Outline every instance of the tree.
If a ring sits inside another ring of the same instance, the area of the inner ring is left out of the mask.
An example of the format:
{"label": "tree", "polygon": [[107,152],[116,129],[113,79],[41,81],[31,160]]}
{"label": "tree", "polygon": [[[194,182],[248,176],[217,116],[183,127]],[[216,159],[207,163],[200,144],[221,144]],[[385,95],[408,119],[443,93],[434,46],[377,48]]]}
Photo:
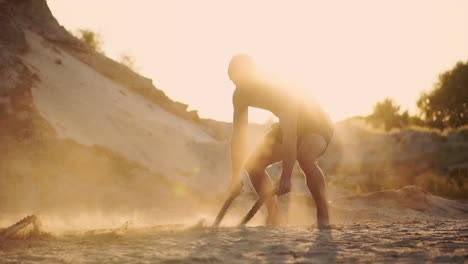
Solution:
{"label": "tree", "polygon": [[439,75],[439,80],[434,86],[433,90],[427,93],[423,92],[417,102],[417,105],[420,110],[426,125],[432,127],[442,130],[450,127],[455,128],[468,124],[468,60],[466,63],[458,62],[453,69]]}
{"label": "tree", "polygon": [[103,41],[102,43],[101,35],[89,29],[78,29],[78,38],[87,44],[89,47],[98,52],[103,53],[102,47]]}
{"label": "tree", "polygon": [[[383,102],[378,102],[373,109],[373,113],[367,117],[367,121],[371,123],[374,127],[378,127],[383,124],[385,131],[389,131],[393,128],[402,128],[401,120],[401,116],[399,114],[400,106],[395,103],[392,99],[386,97]],[[407,116],[407,114],[409,113],[405,112]]]}

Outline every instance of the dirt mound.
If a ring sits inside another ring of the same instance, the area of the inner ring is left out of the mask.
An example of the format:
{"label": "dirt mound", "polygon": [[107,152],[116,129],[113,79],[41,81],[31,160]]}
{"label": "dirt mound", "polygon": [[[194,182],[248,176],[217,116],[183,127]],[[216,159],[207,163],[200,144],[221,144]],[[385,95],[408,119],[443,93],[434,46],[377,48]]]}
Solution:
{"label": "dirt mound", "polygon": [[401,189],[381,191],[367,194],[347,196],[338,198],[331,203],[332,208],[338,212],[338,222],[343,215],[340,209],[348,212],[353,221],[364,220],[383,220],[424,219],[468,219],[468,204],[461,202],[445,199],[431,194],[416,186],[407,186]]}

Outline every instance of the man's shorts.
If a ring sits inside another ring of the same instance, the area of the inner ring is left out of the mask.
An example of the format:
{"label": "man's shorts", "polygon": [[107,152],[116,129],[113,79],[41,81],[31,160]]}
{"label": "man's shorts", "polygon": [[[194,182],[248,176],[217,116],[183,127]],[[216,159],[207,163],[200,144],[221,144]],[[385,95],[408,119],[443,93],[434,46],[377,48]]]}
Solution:
{"label": "man's shorts", "polygon": [[[322,137],[326,144],[326,146],[322,153],[318,156],[322,156],[328,147],[329,143],[324,136],[317,132],[313,130],[301,129],[303,130],[298,130],[297,135],[297,148],[299,149],[304,138],[308,135],[313,134]],[[277,144],[282,144],[283,136],[281,128],[279,124],[280,123],[275,123],[271,125],[271,130],[266,136],[266,138],[272,139],[273,142]]]}

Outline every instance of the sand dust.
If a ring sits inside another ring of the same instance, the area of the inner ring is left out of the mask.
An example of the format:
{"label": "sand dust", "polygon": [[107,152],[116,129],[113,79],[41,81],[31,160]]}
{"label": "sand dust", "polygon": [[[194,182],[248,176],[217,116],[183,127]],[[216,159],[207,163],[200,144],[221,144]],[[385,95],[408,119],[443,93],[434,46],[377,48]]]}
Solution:
{"label": "sand dust", "polygon": [[[71,229],[59,231],[50,218],[43,217],[45,233],[24,234],[0,240],[0,263],[165,263],[361,263],[392,262],[424,263],[428,262],[453,263],[468,263],[468,203],[450,200],[432,195],[412,185],[401,189],[384,191],[361,195],[347,196],[337,199],[330,204],[333,227],[327,230],[320,230],[309,224],[315,220],[315,208],[305,199],[293,198],[288,226],[274,228],[263,226],[266,212],[260,210],[248,227],[235,227],[254,200],[245,196],[236,202],[236,206],[229,211],[222,228],[207,228],[212,221],[208,213],[205,224],[193,225],[199,217],[186,215],[193,220],[184,224],[139,224],[131,220],[107,229],[97,229],[96,224],[80,229]],[[182,223],[173,218],[169,223]],[[104,216],[102,220],[109,218]]]}
{"label": "sand dust", "polygon": [[374,222],[336,226],[329,230],[321,230],[311,227],[280,228],[258,227],[247,227],[241,228],[233,227],[213,229],[205,228],[188,230],[175,226],[164,226],[130,229],[122,232],[108,231],[94,231],[49,237],[24,240],[11,240],[0,242],[0,263],[148,263],[331,263],[349,263],[404,262],[418,263],[435,262],[466,263],[468,259],[468,221],[448,221],[442,222],[410,221],[385,224]]}

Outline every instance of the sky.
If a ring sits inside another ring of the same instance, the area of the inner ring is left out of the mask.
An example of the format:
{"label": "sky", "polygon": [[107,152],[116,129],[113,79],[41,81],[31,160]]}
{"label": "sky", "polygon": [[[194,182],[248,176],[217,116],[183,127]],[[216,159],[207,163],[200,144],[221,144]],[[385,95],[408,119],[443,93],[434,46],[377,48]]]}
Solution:
{"label": "sky", "polygon": [[[73,33],[80,28],[90,29],[101,34],[105,55],[118,60],[123,53],[132,57],[140,73],[151,79],[157,88],[162,90],[172,99],[188,104],[190,110],[198,110],[201,117],[227,121],[232,119],[232,93],[235,88],[227,76],[227,69],[230,58],[237,53],[247,53],[253,57],[261,69],[272,72],[301,84],[318,100],[335,122],[351,116],[370,114],[375,103],[389,97],[413,114],[417,113],[416,102],[422,91],[431,90],[439,74],[450,69],[459,61],[468,61],[468,1],[458,0],[441,1],[423,0],[400,0],[384,1],[372,0],[312,1],[238,0],[234,1],[212,0],[133,0],[82,0],[78,1],[48,0],[48,5],[60,24]],[[255,109],[250,116],[251,121],[261,123],[271,118],[271,113]]]}

